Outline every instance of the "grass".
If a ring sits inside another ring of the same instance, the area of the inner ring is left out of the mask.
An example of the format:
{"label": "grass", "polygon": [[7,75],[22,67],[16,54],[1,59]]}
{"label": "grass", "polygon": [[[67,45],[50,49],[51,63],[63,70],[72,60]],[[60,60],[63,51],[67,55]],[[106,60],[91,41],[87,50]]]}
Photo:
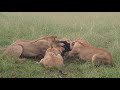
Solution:
{"label": "grass", "polygon": [[[35,13],[29,12],[1,12],[0,15],[0,77],[3,78],[119,78],[120,76],[120,54],[119,56],[120,50],[120,13],[118,12],[95,12],[73,12],[75,13],[69,12],[55,12],[43,12],[33,12]],[[101,47],[106,49],[112,53],[113,59],[116,65],[115,67],[102,66],[98,67],[94,67],[89,63],[81,63],[80,61],[76,60],[69,60],[65,61],[65,65],[62,69],[63,71],[67,73],[67,75],[63,75],[59,73],[57,69],[47,70],[42,66],[37,64],[32,60],[27,59],[25,63],[21,63],[14,59],[5,59],[1,56],[3,52],[3,48],[7,47],[8,46],[13,42],[16,40],[21,39],[29,40],[34,39],[41,37],[46,35],[56,35],[59,37],[64,37],[68,38],[72,40],[78,37],[81,37],[85,39],[93,45],[97,47]]]}

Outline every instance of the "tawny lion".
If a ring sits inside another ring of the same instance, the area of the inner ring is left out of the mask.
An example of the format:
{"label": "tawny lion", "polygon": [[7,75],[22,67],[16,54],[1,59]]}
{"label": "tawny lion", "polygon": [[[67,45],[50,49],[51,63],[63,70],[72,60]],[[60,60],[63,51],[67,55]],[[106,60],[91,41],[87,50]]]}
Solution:
{"label": "tawny lion", "polygon": [[3,56],[9,56],[19,58],[35,58],[40,57],[38,58],[43,58],[47,49],[49,48],[50,44],[55,42],[57,37],[58,36],[48,36],[46,37],[45,37],[33,40],[18,40],[14,42],[14,43],[9,46],[8,47],[5,51],[4,50]]}
{"label": "tawny lion", "polygon": [[48,48],[46,51],[46,53],[43,59],[41,59],[40,63],[44,65],[44,67],[48,69],[49,68],[56,68],[60,67],[64,65],[62,56],[61,55],[62,52],[64,48],[60,47],[54,47],[52,48]]}
{"label": "tawny lion", "polygon": [[113,65],[111,53],[106,50],[101,48],[97,48],[92,46],[86,45],[85,43],[81,42],[79,40],[72,43],[73,44],[73,48],[72,49],[69,53],[69,56],[80,56],[78,57],[82,60],[89,61],[91,61],[93,65],[94,64],[97,62],[101,62],[100,63]]}

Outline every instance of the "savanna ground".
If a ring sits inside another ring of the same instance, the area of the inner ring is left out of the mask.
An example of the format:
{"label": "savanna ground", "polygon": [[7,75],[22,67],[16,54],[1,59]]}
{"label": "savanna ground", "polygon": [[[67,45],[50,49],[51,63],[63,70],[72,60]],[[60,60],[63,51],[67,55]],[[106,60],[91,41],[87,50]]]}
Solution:
{"label": "savanna ground", "polygon": [[[43,12],[45,13],[39,12],[33,12],[35,13],[29,12],[24,13],[20,12],[13,12],[15,13],[9,12],[1,12],[0,15],[0,77],[3,78],[119,78],[120,76],[120,13],[102,12],[73,12],[75,13],[69,12],[64,13],[60,12]],[[24,63],[21,63],[13,59],[3,59],[2,55],[3,51],[3,49],[7,47],[9,45],[16,40],[21,39],[29,40],[38,38],[47,35],[56,35],[59,37],[65,37],[69,39],[73,40],[77,37],[82,37],[93,45],[97,47],[101,47],[106,49],[112,53],[113,59],[115,65],[114,67],[110,67],[102,65],[103,66],[98,67],[94,67],[89,63],[81,63],[80,61],[76,60],[69,60],[65,61],[65,66],[61,69],[68,75],[63,75],[59,73],[57,69],[47,70],[40,65],[36,64],[35,61],[27,59]]]}

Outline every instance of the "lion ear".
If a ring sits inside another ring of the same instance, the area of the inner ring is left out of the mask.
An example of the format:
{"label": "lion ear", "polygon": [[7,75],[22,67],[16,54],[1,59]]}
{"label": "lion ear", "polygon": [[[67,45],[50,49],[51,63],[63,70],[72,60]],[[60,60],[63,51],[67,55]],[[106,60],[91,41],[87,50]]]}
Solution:
{"label": "lion ear", "polygon": [[74,40],[71,44],[73,46],[75,44]]}
{"label": "lion ear", "polygon": [[56,44],[56,42],[54,42],[50,44],[51,49],[52,48],[57,47]]}

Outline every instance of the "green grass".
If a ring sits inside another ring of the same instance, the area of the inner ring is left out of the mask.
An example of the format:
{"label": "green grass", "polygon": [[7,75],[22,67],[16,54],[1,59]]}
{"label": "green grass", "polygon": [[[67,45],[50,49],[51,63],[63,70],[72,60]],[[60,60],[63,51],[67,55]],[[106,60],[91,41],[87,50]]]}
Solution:
{"label": "green grass", "polygon": [[[75,13],[69,12],[65,13],[59,12],[57,13],[53,12],[49,13],[49,12],[44,13],[40,12],[33,12],[35,13],[29,12],[24,13],[20,12],[13,12],[15,13],[9,12],[1,12],[0,15],[0,77],[3,78],[120,78],[120,13],[118,12],[114,13],[108,12],[95,12],[89,12],[73,12]],[[113,59],[113,60],[116,65],[115,67],[102,66],[98,67],[94,67],[89,63],[81,63],[80,61],[76,60],[70,60],[64,61],[65,65],[62,69],[62,71],[67,73],[67,75],[63,75],[59,73],[57,69],[47,70],[41,65],[36,64],[35,61],[27,59],[24,63],[22,63],[14,59],[5,59],[1,56],[3,52],[3,48],[7,47],[8,46],[13,42],[16,40],[21,39],[29,40],[34,39],[41,37],[47,35],[56,35],[59,37],[65,37],[70,39],[73,40],[78,37],[82,37],[93,45],[97,47],[101,47],[106,49],[112,53]]]}

